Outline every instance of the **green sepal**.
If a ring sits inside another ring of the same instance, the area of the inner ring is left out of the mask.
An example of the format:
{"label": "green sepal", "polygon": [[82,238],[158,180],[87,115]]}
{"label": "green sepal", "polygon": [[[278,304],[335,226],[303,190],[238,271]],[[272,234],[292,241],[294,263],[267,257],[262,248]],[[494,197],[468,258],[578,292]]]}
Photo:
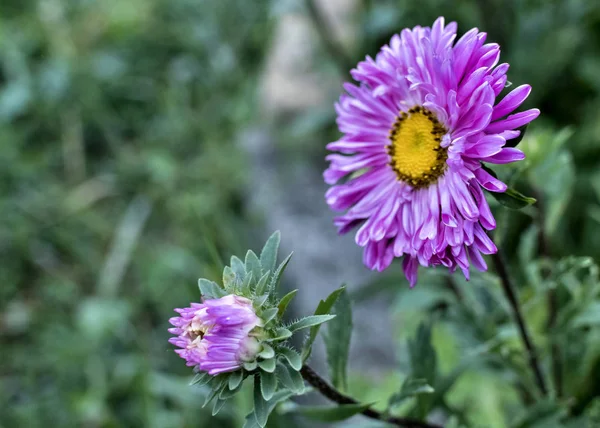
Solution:
{"label": "green sepal", "polygon": [[275,358],[271,358],[271,359],[262,360],[258,362],[258,366],[264,371],[271,373],[275,371],[276,366],[276,362]]}
{"label": "green sepal", "polygon": [[190,382],[189,385],[196,385],[201,386],[205,385],[210,382],[213,378],[214,377],[210,375],[206,372],[200,372],[202,373],[197,373],[194,377]]}
{"label": "green sepal", "polygon": [[212,411],[212,416],[216,416],[222,408],[226,402],[227,400],[225,399],[217,398],[214,403]]}
{"label": "green sepal", "polygon": [[280,231],[275,231],[268,239],[265,244],[261,252],[260,257],[260,261],[263,271],[266,272],[270,271],[271,273],[275,269],[278,250],[280,242]]}
{"label": "green sepal", "polygon": [[[293,395],[292,391],[284,390],[278,390],[274,395],[270,401],[269,399],[268,406],[268,412],[270,413],[275,407],[278,403],[287,399]],[[244,423],[243,428],[256,428],[259,426],[256,420],[254,410],[247,415],[246,415]]]}
{"label": "green sepal", "polygon": [[528,197],[513,189],[508,187],[505,192],[501,193],[497,192],[489,192],[499,203],[506,207],[511,209],[518,210],[524,208],[537,202],[536,198]]}
{"label": "green sepal", "polygon": [[253,277],[257,280],[262,277],[262,270],[260,261],[257,256],[252,250],[248,250],[246,254],[245,261],[245,269],[248,274],[252,273]]}
{"label": "green sepal", "polygon": [[240,283],[244,281],[246,275],[246,271],[244,263],[236,256],[232,256],[230,260],[231,269],[235,274]]}
{"label": "green sepal", "polygon": [[294,370],[290,367],[281,363],[278,363],[276,369],[276,374],[280,382],[287,388],[291,391],[295,393],[299,394],[303,392],[305,387],[304,385],[304,381],[300,373]]}
{"label": "green sepal", "polygon": [[287,327],[290,331],[294,332],[302,329],[311,327],[316,326],[335,318],[335,315],[311,315],[313,316],[308,316],[297,321],[293,323]]}
{"label": "green sepal", "polygon": [[228,266],[225,266],[224,270],[223,271],[223,284],[225,289],[232,289],[235,287],[236,283],[236,276],[232,269]]}
{"label": "green sepal", "polygon": [[297,371],[301,370],[302,366],[302,359],[300,355],[295,351],[287,347],[283,347],[278,349],[279,353],[287,360],[291,368]]}
{"label": "green sepal", "polygon": [[258,357],[265,359],[269,359],[274,357],[275,356],[275,352],[273,348],[269,345],[263,342],[262,346],[262,350],[258,355]]}
{"label": "green sepal", "polygon": [[258,363],[255,359],[255,361],[245,362],[244,361],[243,366],[245,370],[250,372],[256,369],[258,365]]}
{"label": "green sepal", "polygon": [[243,373],[240,369],[236,371],[231,373],[228,379],[228,386],[229,390],[235,390],[242,382],[244,378]]}
{"label": "green sepal", "polygon": [[280,281],[281,277],[287,266],[292,257],[293,253],[290,253],[277,268],[273,275],[269,285],[269,290],[272,292],[276,291]]}
{"label": "green sepal", "polygon": [[268,279],[270,275],[270,271],[268,271],[261,276],[256,286],[255,293],[257,295],[263,295],[267,290],[267,285]]}
{"label": "green sepal", "polygon": [[271,342],[284,340],[292,336],[292,332],[289,329],[285,328],[279,328],[275,330],[274,336],[266,340]]}
{"label": "green sepal", "polygon": [[206,407],[215,397],[219,395],[226,386],[226,384],[223,378],[219,379],[213,378],[213,381],[211,387],[211,391],[207,396],[202,406],[202,408]]}
{"label": "green sepal", "polygon": [[296,289],[286,294],[280,301],[278,305],[278,316],[281,318],[284,314],[289,304],[295,296],[298,290]]}
{"label": "green sepal", "polygon": [[250,294],[251,290],[251,285],[254,278],[253,279],[254,275],[253,272],[248,272],[241,287],[242,292],[245,294]]}
{"label": "green sepal", "polygon": [[276,391],[277,387],[277,376],[272,372],[261,371],[260,374],[260,379],[261,393],[263,397],[268,402],[273,396]]}
{"label": "green sepal", "polygon": [[259,308],[268,300],[269,296],[268,294],[264,294],[253,299],[253,305],[255,308]]}
{"label": "green sepal", "polygon": [[227,295],[228,293],[216,283],[203,278],[198,279],[198,285],[200,290],[201,296],[208,299],[215,299],[223,297]]}
{"label": "green sepal", "polygon": [[278,308],[271,308],[264,310],[261,315],[261,318],[265,324],[265,325],[276,318],[278,314]]}

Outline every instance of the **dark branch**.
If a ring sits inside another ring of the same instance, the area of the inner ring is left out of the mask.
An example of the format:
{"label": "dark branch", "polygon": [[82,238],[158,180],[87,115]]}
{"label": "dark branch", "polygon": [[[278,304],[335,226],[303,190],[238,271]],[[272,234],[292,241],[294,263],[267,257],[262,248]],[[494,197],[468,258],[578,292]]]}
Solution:
{"label": "dark branch", "polygon": [[499,251],[492,256],[496,271],[501,281],[502,287],[512,309],[514,317],[518,325],[520,334],[528,354],[528,362],[534,374],[535,379],[538,386],[543,395],[546,396],[548,392],[546,385],[538,360],[535,348],[532,342],[523,317],[521,311],[511,279],[509,275],[503,258]]}
{"label": "dark branch", "polygon": [[[311,385],[319,391],[325,397],[332,401],[342,405],[355,404],[360,404],[356,400],[341,393],[322,378],[310,367],[305,365],[301,370],[302,377]],[[389,417],[375,410],[368,408],[361,413],[369,418],[389,423],[400,427],[413,428],[442,428],[442,426],[421,421],[415,419],[395,417]]]}

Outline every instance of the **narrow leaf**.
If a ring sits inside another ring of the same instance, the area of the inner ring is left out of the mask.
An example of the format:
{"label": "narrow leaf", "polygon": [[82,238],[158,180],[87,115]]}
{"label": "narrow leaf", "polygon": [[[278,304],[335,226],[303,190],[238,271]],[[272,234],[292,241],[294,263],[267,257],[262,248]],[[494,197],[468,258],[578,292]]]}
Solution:
{"label": "narrow leaf", "polygon": [[245,269],[247,274],[252,273],[256,281],[260,279],[262,275],[262,271],[260,261],[257,256],[252,250],[248,250],[246,254],[245,261]]}
{"label": "narrow leaf", "polygon": [[347,390],[347,365],[352,329],[352,316],[350,299],[345,289],[340,295],[333,307],[332,313],[337,316],[327,325],[327,333],[324,338],[327,352],[327,360],[330,372],[331,381],[336,388],[343,390]]}
{"label": "narrow leaf", "polygon": [[287,360],[292,368],[297,371],[301,370],[302,366],[302,360],[300,355],[295,351],[289,348],[284,347],[279,349],[280,354]]}
{"label": "narrow leaf", "polygon": [[262,371],[260,374],[260,380],[261,392],[264,399],[268,401],[272,398],[276,390],[277,386],[277,379],[276,374]]}
{"label": "narrow leaf", "polygon": [[314,326],[319,325],[332,319],[335,318],[335,315],[312,315],[299,320],[295,322],[288,326],[288,329],[293,332],[306,328]]}
{"label": "narrow leaf", "polygon": [[426,379],[421,379],[407,378],[403,383],[401,388],[399,392],[393,395],[390,399],[388,405],[390,408],[399,404],[404,400],[410,397],[422,394],[430,394],[436,391],[428,384]]}
{"label": "narrow leaf", "polygon": [[[290,391],[286,390],[281,390],[276,392],[272,398],[268,403],[268,412],[270,413],[279,402],[286,400],[294,394]],[[253,411],[246,416],[245,421],[243,428],[258,428],[259,426],[256,421],[255,415]]]}
{"label": "narrow leaf", "polygon": [[275,272],[274,273],[269,286],[270,291],[276,291],[280,282],[282,276],[284,271],[292,257],[293,253],[290,253],[279,266]]}
{"label": "narrow leaf", "polygon": [[[341,287],[330,294],[325,300],[321,300],[318,305],[314,313],[316,315],[321,315],[328,314],[341,293],[342,293],[345,287]],[[311,328],[309,336],[307,340],[304,345],[302,356],[303,361],[306,361],[310,355],[312,350],[312,346],[316,338],[320,328],[320,325],[316,325]]]}
{"label": "narrow leaf", "polygon": [[323,422],[336,422],[345,420],[368,409],[373,403],[367,404],[350,404],[335,406],[296,406],[293,411],[303,415],[311,419]]}
{"label": "narrow leaf", "polygon": [[266,401],[262,395],[259,376],[255,376],[254,381],[254,392],[253,396],[254,400],[254,413],[257,424],[261,427],[265,426],[267,422],[269,414],[269,407]]}
{"label": "narrow leaf", "polygon": [[253,305],[255,308],[259,308],[267,301],[269,296],[268,294],[264,294],[264,295],[257,297],[253,299]]}
{"label": "narrow leaf", "polygon": [[286,294],[280,301],[278,305],[278,316],[281,318],[284,314],[289,304],[295,296],[298,290],[296,289]]}
{"label": "narrow leaf", "polygon": [[226,296],[227,292],[216,283],[203,278],[198,279],[198,284],[200,291],[203,298],[214,299],[220,298]]}
{"label": "narrow leaf", "polygon": [[533,204],[536,202],[536,198],[528,197],[515,190],[511,188],[507,188],[504,193],[493,192],[489,192],[499,203],[508,208],[517,210]]}
{"label": "narrow leaf", "polygon": [[273,272],[276,266],[276,262],[278,250],[280,242],[280,231],[275,231],[268,239],[265,244],[261,252],[260,257],[260,262],[264,273],[268,271]]}

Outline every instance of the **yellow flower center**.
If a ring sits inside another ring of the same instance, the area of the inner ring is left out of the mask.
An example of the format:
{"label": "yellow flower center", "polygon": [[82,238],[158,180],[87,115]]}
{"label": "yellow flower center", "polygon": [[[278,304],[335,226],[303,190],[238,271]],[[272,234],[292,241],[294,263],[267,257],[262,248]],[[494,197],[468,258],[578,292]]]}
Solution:
{"label": "yellow flower center", "polygon": [[387,151],[391,159],[390,165],[397,175],[398,179],[416,188],[426,187],[436,182],[439,177],[444,173],[446,167],[447,149],[440,146],[442,137],[447,131],[440,123],[432,112],[422,107],[416,106],[407,112],[401,112],[389,133],[391,142],[387,147]]}

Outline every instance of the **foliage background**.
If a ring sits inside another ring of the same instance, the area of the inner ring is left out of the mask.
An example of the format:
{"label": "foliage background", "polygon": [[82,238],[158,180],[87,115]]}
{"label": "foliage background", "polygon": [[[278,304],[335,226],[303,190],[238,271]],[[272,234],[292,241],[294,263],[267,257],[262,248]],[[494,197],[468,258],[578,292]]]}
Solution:
{"label": "foliage background", "polygon": [[[421,319],[435,319],[433,338],[438,368],[444,376],[458,374],[440,407],[470,426],[556,426],[589,423],[598,411],[598,376],[600,372],[598,280],[594,265],[600,257],[600,82],[600,4],[589,0],[423,1],[395,0],[354,2],[353,37],[337,58],[321,37],[313,72],[334,82],[320,108],[301,114],[266,119],[261,113],[258,87],[279,15],[291,11],[309,15],[303,2],[215,0],[2,0],[0,12],[0,426],[130,426],[183,427],[217,423],[198,406],[204,391],[188,387],[189,372],[166,343],[168,320],[173,308],[197,299],[196,279],[201,276],[217,279],[225,259],[262,240],[269,232],[260,232],[261,216],[247,208],[245,192],[261,183],[249,183],[249,162],[237,140],[248,127],[268,127],[287,162],[306,162],[322,170],[325,143],[336,137],[331,104],[348,74],[346,66],[375,53],[395,31],[418,24],[429,25],[440,14],[459,22],[459,33],[477,25],[503,46],[503,60],[512,63],[509,78],[515,86],[527,82],[535,88],[526,105],[543,110],[522,144],[529,158],[523,165],[498,171],[518,188],[539,198],[541,210],[532,206],[518,213],[498,208],[499,228],[496,234],[512,264],[537,342],[546,349],[559,344],[565,368],[562,401],[528,411],[528,377],[510,316],[492,275],[478,275],[468,284],[457,278],[452,289],[442,272],[427,273],[417,288],[409,293],[395,268],[355,292],[355,307],[376,292],[390,293],[398,323],[399,372],[376,387],[357,372],[350,375],[350,390],[364,400],[383,399],[397,390],[399,380],[412,369],[405,345]],[[249,403],[242,397],[219,416],[218,426],[240,426]],[[558,321],[548,330],[547,294],[550,289],[558,291]],[[465,355],[477,355],[479,364],[464,368]],[[552,371],[549,352],[542,351],[548,376]],[[568,255],[592,257],[563,260]]]}

